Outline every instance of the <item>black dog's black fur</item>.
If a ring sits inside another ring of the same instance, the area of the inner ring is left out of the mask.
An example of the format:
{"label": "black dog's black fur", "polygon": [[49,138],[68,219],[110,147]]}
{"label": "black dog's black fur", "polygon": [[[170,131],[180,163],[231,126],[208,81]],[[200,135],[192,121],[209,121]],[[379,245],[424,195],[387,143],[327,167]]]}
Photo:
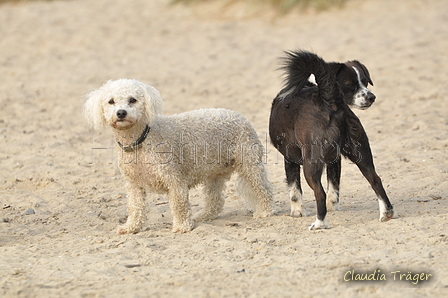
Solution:
{"label": "black dog's black fur", "polygon": [[[341,170],[341,154],[349,159],[357,165],[374,190],[380,202],[380,221],[388,221],[393,215],[393,208],[382,185],[381,179],[376,173],[368,139],[360,121],[348,106],[353,97],[341,88],[337,76],[344,64],[340,63],[327,63],[315,54],[304,51],[286,52],[284,69],[286,75],[285,86],[273,101],[271,111],[269,127],[270,138],[272,143],[284,157],[286,176],[288,185],[296,184],[297,189],[301,192],[300,181],[300,165],[303,165],[304,176],[307,182],[314,192],[317,205],[317,227],[313,224],[309,229],[327,227],[324,222],[327,211],[326,202],[326,195],[321,183],[321,178],[325,164],[327,168],[327,178],[338,193]],[[315,77],[317,86],[310,85],[308,78],[313,73]],[[367,73],[365,85],[373,84],[366,68],[362,72]]]}

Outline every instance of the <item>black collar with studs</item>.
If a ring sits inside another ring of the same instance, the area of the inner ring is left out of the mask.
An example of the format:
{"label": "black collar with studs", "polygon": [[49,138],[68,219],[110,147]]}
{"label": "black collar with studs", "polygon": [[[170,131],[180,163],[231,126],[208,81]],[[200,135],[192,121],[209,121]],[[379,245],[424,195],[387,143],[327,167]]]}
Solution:
{"label": "black collar with studs", "polygon": [[139,148],[139,147],[145,140],[150,130],[150,129],[149,125],[146,125],[146,126],[140,137],[133,143],[132,143],[129,145],[125,146],[119,142],[117,142],[120,147],[123,151],[128,152],[132,152]]}

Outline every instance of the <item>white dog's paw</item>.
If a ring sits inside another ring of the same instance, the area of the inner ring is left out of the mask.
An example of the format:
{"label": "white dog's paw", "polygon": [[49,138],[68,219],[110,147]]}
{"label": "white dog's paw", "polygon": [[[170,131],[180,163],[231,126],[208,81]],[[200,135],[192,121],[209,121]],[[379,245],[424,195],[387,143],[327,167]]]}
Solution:
{"label": "white dog's paw", "polygon": [[271,209],[270,210],[266,210],[258,212],[255,212],[253,216],[255,218],[264,218],[269,217],[275,215],[275,210]]}
{"label": "white dog's paw", "polygon": [[198,212],[199,213],[194,214],[192,218],[193,222],[197,223],[198,222],[210,221],[216,219],[218,215],[214,213],[202,211]]}
{"label": "white dog's paw", "polygon": [[388,221],[393,218],[394,213],[393,209],[389,209],[384,212],[380,213],[380,217],[379,220],[380,222],[384,222]]}
{"label": "white dog's paw", "polygon": [[328,229],[328,224],[325,218],[322,222],[322,220],[316,219],[316,221],[310,225],[309,230],[324,229]]}
{"label": "white dog's paw", "polygon": [[291,211],[290,215],[293,217],[296,217],[309,216],[309,214],[300,202],[297,202],[291,201]]}
{"label": "white dog's paw", "polygon": [[190,231],[194,228],[194,222],[191,220],[189,220],[181,224],[173,224],[172,232],[177,233],[186,233]]}
{"label": "white dog's paw", "polygon": [[126,234],[134,234],[138,232],[139,232],[140,228],[138,227],[127,224],[120,226],[118,226],[117,230],[117,234],[121,235]]}

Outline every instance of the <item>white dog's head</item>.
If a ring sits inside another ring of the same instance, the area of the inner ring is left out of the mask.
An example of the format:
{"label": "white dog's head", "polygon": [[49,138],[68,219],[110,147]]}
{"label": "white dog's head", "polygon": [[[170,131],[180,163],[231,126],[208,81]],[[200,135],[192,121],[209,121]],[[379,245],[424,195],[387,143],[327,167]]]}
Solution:
{"label": "white dog's head", "polygon": [[84,116],[94,128],[98,130],[108,124],[114,128],[122,130],[130,128],[135,124],[142,121],[150,126],[155,116],[162,113],[163,102],[160,95],[159,91],[153,87],[136,80],[128,79],[120,79],[113,81],[109,81],[97,90],[93,91],[86,96],[87,100],[84,106]]}

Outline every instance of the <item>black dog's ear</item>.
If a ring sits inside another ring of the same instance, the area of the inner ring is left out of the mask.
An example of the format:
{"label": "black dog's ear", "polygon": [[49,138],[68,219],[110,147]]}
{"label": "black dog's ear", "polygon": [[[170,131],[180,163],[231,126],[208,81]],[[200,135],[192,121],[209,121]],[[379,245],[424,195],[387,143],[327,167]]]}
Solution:
{"label": "black dog's ear", "polygon": [[368,81],[368,83],[370,83],[373,87],[374,85],[370,77],[369,71],[367,69],[363,64],[356,60],[353,60],[355,61],[351,61],[363,71]]}
{"label": "black dog's ear", "polygon": [[328,63],[328,64],[330,68],[334,74],[336,77],[341,70],[342,70],[345,65],[346,64],[335,62],[332,62]]}

